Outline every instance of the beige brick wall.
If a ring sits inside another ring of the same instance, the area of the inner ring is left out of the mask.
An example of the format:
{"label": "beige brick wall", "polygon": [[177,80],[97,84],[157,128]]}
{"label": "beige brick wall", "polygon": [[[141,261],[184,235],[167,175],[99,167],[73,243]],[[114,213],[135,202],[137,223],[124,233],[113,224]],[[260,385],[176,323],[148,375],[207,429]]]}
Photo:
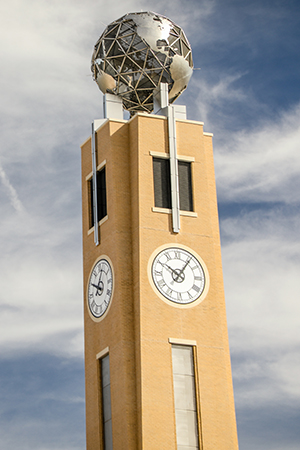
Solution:
{"label": "beige brick wall", "polygon": [[[97,132],[98,164],[106,160],[108,219],[100,227],[101,244],[97,248],[93,241],[93,234],[88,234],[88,200],[86,176],[92,171],[91,158],[91,143],[89,139],[82,147],[82,162],[83,234],[85,328],[87,446],[88,450],[101,449],[100,435],[101,423],[99,401],[99,387],[96,354],[108,346],[110,351],[113,434],[114,450],[137,449],[149,450],[176,449],[174,406],[170,338],[196,341],[198,396],[201,412],[201,424],[199,418],[204,450],[237,450],[237,440],[224,298],[220,246],[212,147],[212,138],[203,134],[203,127],[200,123],[188,121],[177,121],[177,151],[179,156],[193,157],[192,169],[194,193],[194,207],[197,217],[181,216],[181,232],[175,235],[171,228],[171,215],[152,211],[154,199],[151,151],[168,153],[167,122],[165,118],[139,114],[126,123],[109,120]],[[190,247],[205,261],[210,277],[210,288],[204,301],[192,308],[177,308],[161,300],[149,282],[148,263],[150,257],[157,248],[168,243]],[[108,255],[112,262],[115,276],[115,289],[109,312],[101,322],[94,322],[87,313],[86,288],[90,271],[96,259],[103,254]]]}

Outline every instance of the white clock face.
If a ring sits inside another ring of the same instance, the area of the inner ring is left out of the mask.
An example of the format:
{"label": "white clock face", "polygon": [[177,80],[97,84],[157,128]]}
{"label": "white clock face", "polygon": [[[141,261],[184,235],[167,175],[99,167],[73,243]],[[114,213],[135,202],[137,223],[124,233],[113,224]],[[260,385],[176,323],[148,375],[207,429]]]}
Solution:
{"label": "white clock face", "polygon": [[98,318],[102,317],[109,307],[112,296],[113,288],[113,274],[111,266],[107,259],[103,258],[103,259],[98,260],[94,267],[90,276],[88,287],[88,303],[89,309],[93,317]]}
{"label": "white clock face", "polygon": [[191,253],[185,249],[177,247],[168,247],[159,252],[154,259],[152,265],[152,277],[155,285],[158,290],[164,297],[172,302],[183,305],[193,303],[200,297],[204,290],[206,281],[204,270],[198,259]]}

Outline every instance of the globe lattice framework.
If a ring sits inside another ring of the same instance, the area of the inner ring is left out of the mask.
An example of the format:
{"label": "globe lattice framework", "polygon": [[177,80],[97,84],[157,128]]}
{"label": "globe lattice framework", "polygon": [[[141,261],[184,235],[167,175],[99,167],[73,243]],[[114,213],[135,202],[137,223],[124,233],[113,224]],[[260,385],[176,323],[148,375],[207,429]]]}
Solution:
{"label": "globe lattice framework", "polygon": [[137,111],[152,112],[153,108],[153,91],[162,83],[168,83],[169,100],[171,104],[186,87],[191,76],[193,67],[191,47],[182,29],[167,18],[151,12],[142,12],[140,13],[130,13],[111,23],[105,30],[95,45],[93,54],[91,67],[94,79],[103,93],[109,92],[117,95],[122,98],[123,107],[133,113]]}

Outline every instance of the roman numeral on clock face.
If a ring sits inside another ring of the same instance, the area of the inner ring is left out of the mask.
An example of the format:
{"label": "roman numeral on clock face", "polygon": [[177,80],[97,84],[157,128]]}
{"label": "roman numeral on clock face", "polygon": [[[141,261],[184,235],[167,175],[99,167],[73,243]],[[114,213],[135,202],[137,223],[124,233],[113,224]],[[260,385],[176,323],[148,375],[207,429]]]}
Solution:
{"label": "roman numeral on clock face", "polygon": [[158,280],[157,284],[158,284],[160,288],[164,287],[166,284],[164,280],[163,279],[159,279],[161,280]]}
{"label": "roman numeral on clock face", "polygon": [[173,291],[169,288],[167,288],[166,293],[166,295],[171,296],[171,295]]}

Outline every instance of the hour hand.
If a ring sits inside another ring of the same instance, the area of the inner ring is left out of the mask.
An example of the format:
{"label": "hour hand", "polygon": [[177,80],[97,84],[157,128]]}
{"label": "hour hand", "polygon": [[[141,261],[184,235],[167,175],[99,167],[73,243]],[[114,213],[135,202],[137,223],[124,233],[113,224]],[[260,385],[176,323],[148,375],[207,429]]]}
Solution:
{"label": "hour hand", "polygon": [[175,273],[176,273],[176,270],[167,265],[168,264],[161,263],[163,267],[166,267],[170,272]]}
{"label": "hour hand", "polygon": [[100,281],[98,285],[91,283],[92,286],[96,288],[96,296],[99,295],[101,295],[103,291],[103,283],[101,282],[100,284]]}
{"label": "hour hand", "polygon": [[185,280],[183,279],[185,278],[183,272],[184,269],[180,270],[181,269],[174,269],[166,264],[161,264],[165,267],[172,273],[172,277],[173,281],[171,282],[173,285],[173,282],[180,283]]}

